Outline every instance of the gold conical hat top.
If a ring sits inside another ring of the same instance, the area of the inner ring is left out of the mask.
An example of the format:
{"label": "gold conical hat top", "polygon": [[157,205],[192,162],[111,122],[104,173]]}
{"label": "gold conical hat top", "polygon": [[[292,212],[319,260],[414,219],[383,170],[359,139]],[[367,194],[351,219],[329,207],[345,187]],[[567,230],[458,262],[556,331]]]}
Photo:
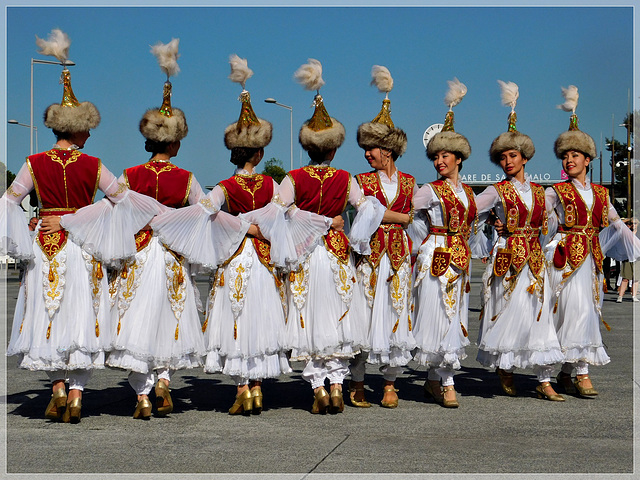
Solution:
{"label": "gold conical hat top", "polygon": [[324,105],[322,96],[319,94],[317,94],[314,99],[315,110],[311,118],[307,123],[307,127],[313,131],[319,131],[327,129],[332,127],[333,123]]}
{"label": "gold conical hat top", "polygon": [[61,106],[68,107],[76,107],[80,105],[80,103],[75,96],[71,87],[70,72],[69,70],[65,68],[62,73],[63,93],[63,97],[61,102]]}
{"label": "gold conical hat top", "polygon": [[162,105],[159,110],[160,114],[167,117],[171,117],[172,115],[171,97],[172,85],[168,80],[164,85],[163,92],[163,101]]}
{"label": "gold conical hat top", "polygon": [[444,125],[441,131],[446,132],[444,131],[449,131],[454,132],[454,114],[453,110],[450,110],[446,113]]}
{"label": "gold conical hat top", "polygon": [[386,125],[391,128],[395,128],[393,122],[391,118],[390,109],[390,101],[388,98],[384,98],[382,103],[382,107],[380,111],[376,117],[372,121],[372,123],[381,123]]}
{"label": "gold conical hat top", "polygon": [[253,125],[261,125],[252,107],[250,99],[250,95],[248,91],[244,90],[240,95],[239,99],[242,103],[240,115],[237,125],[238,131],[246,127]]}
{"label": "gold conical hat top", "polygon": [[516,132],[517,130],[516,126],[517,118],[515,111],[511,111],[509,115],[508,120],[508,132]]}
{"label": "gold conical hat top", "polygon": [[574,113],[573,113],[570,118],[570,125],[568,130],[571,131],[579,131],[578,124],[578,118],[576,114]]}

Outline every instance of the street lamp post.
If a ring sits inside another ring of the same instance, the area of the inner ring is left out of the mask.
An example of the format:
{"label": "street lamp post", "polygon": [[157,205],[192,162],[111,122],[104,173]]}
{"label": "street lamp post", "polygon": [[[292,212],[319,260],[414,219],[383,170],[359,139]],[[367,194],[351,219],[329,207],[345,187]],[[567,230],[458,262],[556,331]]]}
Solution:
{"label": "street lamp post", "polygon": [[266,103],[270,103],[288,109],[290,113],[290,170],[293,170],[293,127],[292,108],[291,106],[285,105],[278,102],[272,98],[268,98],[264,100]]}
{"label": "street lamp post", "polygon": [[[7,120],[9,124],[17,125],[29,128],[31,129],[32,125],[21,123],[14,119]],[[39,151],[38,142],[38,131],[37,126],[33,126],[33,130],[35,131],[35,151]],[[30,154],[34,154],[33,149],[30,149]]]}
{"label": "street lamp post", "polygon": [[626,127],[627,131],[627,217],[630,218],[632,217],[632,182],[631,177],[632,173],[631,162],[631,151],[632,149],[630,144],[631,138],[631,126],[629,123],[631,117],[628,116],[624,124],[618,125],[621,127]]}

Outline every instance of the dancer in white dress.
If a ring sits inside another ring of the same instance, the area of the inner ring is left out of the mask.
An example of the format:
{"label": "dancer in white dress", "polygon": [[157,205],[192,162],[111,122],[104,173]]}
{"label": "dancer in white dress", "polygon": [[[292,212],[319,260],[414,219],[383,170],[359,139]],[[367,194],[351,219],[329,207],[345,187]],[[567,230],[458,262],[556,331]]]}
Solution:
{"label": "dancer in white dress", "polygon": [[[20,368],[46,372],[53,385],[53,394],[44,414],[46,418],[78,423],[81,419],[82,392],[94,368],[104,368],[105,352],[111,348],[113,340],[109,311],[109,294],[104,261],[134,255],[135,246],[132,235],[159,211],[157,202],[130,191],[111,174],[98,158],[80,152],[93,130],[101,119],[96,108],[91,102],[78,102],[71,88],[69,69],[62,71],[63,101],[49,106],[45,112],[45,125],[53,130],[57,140],[52,149],[29,157],[0,201],[0,230],[7,233],[2,239],[2,253],[30,261],[22,284],[7,354],[18,356]],[[66,34],[56,28],[46,40],[37,39],[41,53],[53,55],[64,64],[67,58],[70,42]],[[37,194],[42,219],[33,240],[30,236],[20,203],[34,188]],[[92,205],[98,188],[105,193],[106,199]],[[65,380],[69,383],[68,398],[65,388]]]}
{"label": "dancer in white dress", "polygon": [[[293,270],[290,275],[290,299],[288,312],[287,335],[288,344],[292,350],[291,359],[307,361],[302,377],[310,383],[315,393],[311,413],[343,412],[342,383],[348,372],[348,360],[361,348],[353,331],[351,311],[356,272],[350,253],[350,246],[360,253],[369,254],[369,239],[381,221],[384,209],[377,200],[365,197],[354,178],[347,172],[330,166],[338,147],[343,143],[345,132],[341,123],[329,116],[318,90],[314,101],[315,109],[313,117],[303,124],[299,136],[300,143],[312,159],[308,166],[289,172],[281,184],[277,200],[283,212],[295,203],[295,207],[288,212],[288,220],[297,250],[287,259],[284,242],[272,242],[273,256],[279,261],[286,260]],[[310,58],[294,75],[308,90],[317,90],[323,85],[321,63]],[[339,215],[347,208],[347,202],[358,210],[348,239],[343,230]],[[315,235],[307,228],[314,218],[318,219]],[[327,378],[330,383],[330,395],[324,388]],[[304,240],[295,241],[299,237]]]}
{"label": "dancer in white dress", "polygon": [[513,372],[516,368],[533,368],[539,383],[536,390],[539,397],[554,401],[564,401],[563,397],[555,392],[550,383],[553,365],[563,360],[550,308],[551,294],[539,236],[547,234],[547,214],[543,187],[532,182],[525,172],[525,164],[534,156],[535,148],[530,137],[517,131],[515,107],[519,92],[516,83],[499,81],[502,89],[502,103],[511,107],[507,132],[501,134],[491,143],[490,160],[502,168],[507,179],[489,187],[475,199],[481,221],[492,209],[505,228],[493,248],[483,279],[482,310],[477,359],[482,365],[496,369],[503,391],[510,396],[516,396]]}
{"label": "dancer in white dress", "polygon": [[357,407],[366,407],[370,406],[364,395],[365,362],[379,365],[384,379],[384,393],[381,406],[394,409],[398,404],[397,390],[394,384],[403,367],[411,360],[415,341],[412,334],[410,307],[411,289],[411,242],[405,230],[413,215],[412,197],[417,189],[414,177],[399,171],[396,167],[396,160],[406,151],[407,139],[404,131],[394,126],[390,113],[390,101],[387,93],[392,90],[393,80],[387,67],[375,65],[372,70],[373,83],[386,94],[380,113],[370,122],[359,125],[357,136],[359,146],[363,148],[365,158],[374,170],[355,176],[365,195],[374,196],[387,208],[383,222],[371,238],[371,254],[361,258],[357,266],[358,287],[362,290],[352,302],[363,301],[361,311],[365,317],[352,315],[353,323],[361,323],[367,338],[368,353],[364,351],[358,354],[350,363],[351,380],[349,390],[351,404]]}
{"label": "dancer in white dress", "polygon": [[413,332],[417,346],[413,357],[419,364],[428,367],[428,378],[425,384],[425,393],[447,408],[457,408],[459,404],[454,387],[454,371],[460,368],[460,360],[466,358],[465,346],[469,344],[467,329],[468,321],[468,299],[471,252],[468,241],[477,221],[475,200],[472,189],[460,181],[459,172],[462,162],[470,156],[471,149],[467,139],[453,130],[453,107],[459,103],[467,90],[465,85],[455,79],[449,82],[449,90],[444,100],[449,108],[442,130],[429,140],[426,153],[441,178],[420,188],[414,197],[415,215],[427,216],[429,225],[429,234],[420,246],[414,270],[414,287],[415,323]]}
{"label": "dancer in white dress", "polygon": [[[208,297],[204,330],[206,349],[205,371],[209,373],[221,372],[232,377],[237,389],[235,401],[229,410],[230,414],[260,414],[263,407],[262,381],[266,378],[274,378],[291,371],[284,349],[284,339],[286,298],[284,285],[270,259],[270,245],[255,226],[242,221],[245,226],[237,228],[242,241],[221,258],[222,264],[213,271],[211,288]],[[276,192],[277,184],[271,177],[259,174],[255,171],[272,137],[272,124],[256,116],[251,105],[249,92],[245,90],[245,83],[253,74],[246,61],[233,54],[230,58],[232,80],[240,84],[243,89],[240,98],[242,104],[240,118],[225,129],[225,145],[231,152],[231,161],[236,167],[235,175],[222,181],[202,201],[203,208],[196,206],[159,217],[152,223],[168,244],[182,252],[188,246],[183,243],[211,221],[210,209],[223,210],[234,216],[249,214],[268,231],[270,220],[278,209],[268,207]],[[173,238],[174,227],[172,217],[179,224],[182,232],[190,231],[186,235]],[[213,249],[215,245],[204,242],[198,246],[203,250]]]}
{"label": "dancer in white dress", "polygon": [[[108,366],[129,370],[128,381],[138,397],[133,419],[150,419],[152,406],[148,396],[155,383],[156,407],[157,414],[163,416],[173,411],[173,402],[169,390],[171,374],[177,370],[202,366],[204,347],[196,293],[189,264],[177,254],[166,247],[147,227],[136,234],[137,254],[119,270],[112,285],[114,304],[112,312],[116,326],[114,349],[105,361]],[[163,93],[163,102],[161,108],[147,110],[140,122],[140,131],[146,139],[145,148],[152,156],[146,163],[126,169],[120,180],[131,189],[153,198],[170,208],[179,208],[196,203],[205,195],[192,173],[173,164],[170,159],[177,155],[182,139],[187,135],[188,129],[184,113],[171,105],[171,84],[168,78],[179,71],[177,60],[179,39],[174,39],[167,44],[158,43],[152,47],[152,53],[157,56],[167,77]],[[154,371],[159,376],[156,385]]]}
{"label": "dancer in white dress", "polygon": [[[591,137],[578,129],[578,119],[575,113],[578,99],[577,87],[562,88],[565,102],[561,107],[566,111],[572,111],[569,130],[559,135],[554,146],[554,151],[569,178],[566,182],[556,184],[546,190],[547,203],[557,214],[557,229],[550,223],[550,234],[557,231],[545,249],[550,274],[554,319],[565,362],[557,378],[558,384],[569,394],[577,393],[583,397],[592,397],[598,394],[589,377],[589,365],[605,365],[610,361],[603,344],[599,327],[600,321],[609,329],[602,316],[603,286],[603,275],[602,264],[604,255],[620,260],[636,260],[640,255],[640,241],[622,221],[609,201],[608,190],[604,187],[590,183],[587,174],[590,162],[597,154],[595,143]],[[576,376],[572,383],[572,374],[575,369]]]}

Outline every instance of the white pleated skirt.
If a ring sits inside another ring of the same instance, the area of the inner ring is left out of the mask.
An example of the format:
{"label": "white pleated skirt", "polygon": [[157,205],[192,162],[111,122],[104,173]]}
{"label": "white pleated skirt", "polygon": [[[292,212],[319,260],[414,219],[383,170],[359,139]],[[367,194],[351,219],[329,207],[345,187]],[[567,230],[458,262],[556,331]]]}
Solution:
{"label": "white pleated skirt", "polygon": [[477,360],[486,367],[499,368],[506,370],[514,368],[529,368],[542,365],[552,365],[564,360],[557,337],[552,315],[551,290],[546,270],[543,268],[541,282],[534,277],[527,263],[515,278],[508,273],[500,278],[493,275],[493,257],[488,263],[483,278],[483,311],[479,336]]}
{"label": "white pleated skirt", "polygon": [[260,380],[266,378],[274,378],[291,371],[287,358],[285,344],[284,285],[279,289],[273,274],[260,260],[252,242],[248,238],[243,244],[239,253],[226,265],[216,272],[207,305],[205,338],[206,352],[205,371],[209,373],[219,372],[252,380]]}
{"label": "white pleated skirt", "polygon": [[429,273],[436,242],[432,235],[420,248],[414,269],[414,285],[413,294],[415,325],[413,332],[416,343],[413,359],[421,365],[437,368],[442,367],[460,369],[460,360],[466,358],[465,347],[470,344],[466,334],[468,323],[468,300],[469,296],[466,292],[467,274],[450,265],[446,272],[437,278]]}
{"label": "white pleated skirt", "polygon": [[356,284],[356,272],[351,258],[347,263],[342,263],[321,244],[315,247],[311,254],[301,263],[305,273],[301,279],[297,274],[295,282],[288,282],[289,294],[288,318],[286,332],[287,347],[291,350],[291,359],[307,361],[313,359],[352,358],[358,350],[353,347],[358,335],[352,328],[352,301]]}
{"label": "white pleated skirt", "polygon": [[64,247],[49,261],[34,241],[35,257],[29,264],[20,290],[7,354],[17,356],[21,368],[46,371],[103,368],[105,352],[111,348],[113,339],[110,321],[108,287],[105,268],[94,261],[92,257],[69,239]]}
{"label": "white pleated skirt", "polygon": [[583,361],[593,365],[604,365],[611,362],[602,342],[601,331],[601,311],[603,299],[603,275],[597,273],[592,256],[589,253],[580,267],[563,281],[563,274],[570,272],[569,264],[562,270],[556,269],[553,265],[553,253],[560,236],[558,235],[545,249],[552,291],[552,303],[557,302],[557,308],[553,316],[558,337],[566,362],[572,363]]}
{"label": "white pleated skirt", "polygon": [[412,351],[416,345],[413,333],[412,316],[410,310],[411,288],[411,268],[410,257],[407,257],[395,276],[388,255],[384,255],[374,271],[368,262],[364,261],[358,266],[358,304],[354,297],[353,304],[358,305],[358,309],[353,309],[352,324],[357,324],[359,328],[353,328],[354,331],[366,331],[368,363],[393,366],[406,366],[412,358]]}
{"label": "white pleated skirt", "polygon": [[134,264],[128,264],[126,274],[120,272],[117,278],[117,298],[112,310],[112,326],[115,338],[114,349],[107,358],[107,365],[146,374],[155,369],[164,368],[176,370],[201,367],[204,353],[204,343],[200,317],[198,312],[196,292],[190,272],[189,264],[180,264],[174,255],[161,244],[154,236],[148,245],[136,254]]}

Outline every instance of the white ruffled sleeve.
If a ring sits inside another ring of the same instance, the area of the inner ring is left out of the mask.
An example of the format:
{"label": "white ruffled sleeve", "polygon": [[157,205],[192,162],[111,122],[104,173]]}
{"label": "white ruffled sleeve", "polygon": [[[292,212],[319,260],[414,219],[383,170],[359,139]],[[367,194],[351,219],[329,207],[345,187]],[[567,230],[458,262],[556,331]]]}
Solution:
{"label": "white ruffled sleeve", "polygon": [[365,196],[355,178],[352,177],[349,197],[348,202],[357,209],[357,213],[351,226],[349,234],[349,238],[350,244],[354,251],[363,255],[368,255],[371,253],[370,246],[371,237],[380,225],[382,221],[386,209],[377,198],[370,196]]}
{"label": "white ruffled sleeve", "polygon": [[173,250],[184,256],[188,262],[200,265],[207,269],[214,269],[235,253],[245,236],[250,226],[249,222],[220,210],[225,201],[224,194],[221,187],[217,186],[194,205],[166,212],[154,218],[150,226],[163,243]]}
{"label": "white ruffled sleeve", "polygon": [[71,214],[62,216],[60,224],[68,233],[73,242],[79,245],[86,251],[105,263],[114,264],[118,260],[133,257],[137,253],[134,236],[137,232],[148,224],[154,216],[170,209],[152,198],[129,189],[122,178],[119,180],[102,164],[98,188],[105,193],[105,198],[93,204],[84,207]]}
{"label": "white ruffled sleeve", "polygon": [[28,222],[24,211],[20,206],[21,201],[26,197],[33,188],[33,183],[26,162],[18,173],[15,179],[0,199],[0,254],[7,255],[19,260],[28,260],[34,257],[33,248],[33,239],[29,233]]}
{"label": "white ruffled sleeve", "polygon": [[599,239],[602,251],[604,255],[619,261],[636,261],[640,256],[640,240],[633,232],[619,217],[614,207],[609,203],[608,215],[609,219],[609,226],[602,230],[599,235]]}
{"label": "white ruffled sleeve", "polygon": [[[271,243],[271,260],[276,266],[283,267],[287,266],[294,268],[300,260],[307,256],[330,229],[333,219],[315,213],[302,210],[294,205],[295,195],[295,189],[290,177],[286,176],[281,183],[270,204],[259,210],[249,213],[252,223],[257,223],[260,227],[263,234]],[[265,215],[262,219],[256,218],[260,215]]]}

